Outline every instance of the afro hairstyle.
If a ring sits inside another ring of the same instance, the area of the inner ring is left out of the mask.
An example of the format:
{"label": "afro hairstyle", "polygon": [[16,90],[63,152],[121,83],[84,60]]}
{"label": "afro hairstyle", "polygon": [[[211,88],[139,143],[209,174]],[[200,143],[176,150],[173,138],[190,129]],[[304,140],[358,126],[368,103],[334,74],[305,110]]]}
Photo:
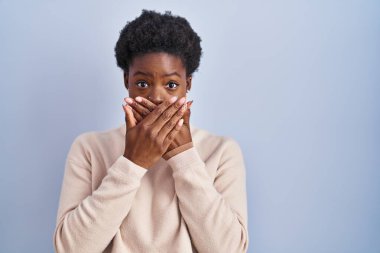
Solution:
{"label": "afro hairstyle", "polygon": [[186,75],[190,77],[199,67],[202,50],[200,45],[201,39],[191,27],[188,21],[182,17],[172,15],[170,11],[167,11],[163,14],[154,11],[142,10],[142,14],[134,20],[127,23],[124,28],[120,31],[120,35],[115,47],[115,55],[117,64],[124,72],[128,73],[129,67],[134,57],[148,53],[163,52],[174,55],[180,58],[186,70]]}

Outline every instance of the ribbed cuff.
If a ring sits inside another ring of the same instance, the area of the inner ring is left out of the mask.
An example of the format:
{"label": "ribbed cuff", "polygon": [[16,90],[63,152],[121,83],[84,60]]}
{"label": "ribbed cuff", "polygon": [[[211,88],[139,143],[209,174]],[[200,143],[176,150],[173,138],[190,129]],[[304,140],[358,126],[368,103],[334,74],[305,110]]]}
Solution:
{"label": "ribbed cuff", "polygon": [[184,169],[195,166],[204,166],[204,162],[203,161],[200,157],[195,147],[193,147],[180,153],[174,156],[167,161],[170,166],[173,170],[173,172],[177,170]]}
{"label": "ribbed cuff", "polygon": [[163,157],[166,161],[167,160],[176,155],[184,151],[193,147],[193,143],[191,142],[184,144],[170,151],[163,155]]}
{"label": "ribbed cuff", "polygon": [[136,164],[122,155],[113,163],[112,167],[113,169],[123,176],[125,176],[129,177],[132,175],[140,179],[143,177],[148,170],[147,169]]}

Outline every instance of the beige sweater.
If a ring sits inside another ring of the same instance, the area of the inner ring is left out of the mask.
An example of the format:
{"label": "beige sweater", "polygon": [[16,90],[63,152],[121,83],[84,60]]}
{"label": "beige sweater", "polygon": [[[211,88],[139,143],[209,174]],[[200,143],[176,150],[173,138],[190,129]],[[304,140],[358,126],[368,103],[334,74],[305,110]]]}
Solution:
{"label": "beige sweater", "polygon": [[240,147],[232,138],[213,135],[204,130],[190,126],[194,146],[166,160],[162,158],[149,170],[139,166],[123,156],[125,141],[125,124],[109,131],[83,133],[74,140],[67,157],[53,241],[56,252],[63,253],[77,252],[90,253],[104,252],[183,253],[192,252],[233,253],[246,252],[248,247],[247,208],[244,161]]}

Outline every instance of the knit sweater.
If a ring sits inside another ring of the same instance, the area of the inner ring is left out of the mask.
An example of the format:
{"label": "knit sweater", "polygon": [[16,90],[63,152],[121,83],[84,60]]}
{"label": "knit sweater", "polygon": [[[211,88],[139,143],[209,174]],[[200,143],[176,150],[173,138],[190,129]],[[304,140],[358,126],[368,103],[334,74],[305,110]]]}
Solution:
{"label": "knit sweater", "polygon": [[115,253],[129,252],[136,253],[153,253],[157,252],[168,253],[206,252],[219,253],[233,253],[246,252],[248,247],[247,208],[244,159],[239,145],[230,137],[218,136],[190,125],[193,143],[193,147],[177,154],[167,160],[162,158],[150,168],[143,168],[123,156],[125,141],[126,124],[117,128],[100,132],[88,132],[78,135],[72,144],[67,156],[53,241],[55,251],[59,253],[81,252],[86,253],[108,252]]}

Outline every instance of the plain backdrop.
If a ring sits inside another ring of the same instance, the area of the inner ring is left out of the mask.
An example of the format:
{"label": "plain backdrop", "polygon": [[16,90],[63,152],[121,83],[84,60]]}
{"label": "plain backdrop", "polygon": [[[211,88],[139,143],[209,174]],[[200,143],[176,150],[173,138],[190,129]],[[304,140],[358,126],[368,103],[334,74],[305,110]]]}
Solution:
{"label": "plain backdrop", "polygon": [[203,54],[199,71],[194,76],[190,99],[194,99],[191,123],[219,135],[229,136],[237,140],[243,150],[246,167],[249,215],[250,253],[380,253],[380,93],[380,1],[323,0],[189,1],[22,1],[0,0],[0,157],[0,252],[53,252],[53,235],[66,156],[73,139],[82,132],[106,130],[120,126],[124,121],[121,103],[127,92],[123,85],[121,70],[117,68],[113,50],[121,29],[126,23],[139,15],[144,8],[160,11],[171,10],[173,14],[185,16],[202,39]]}

